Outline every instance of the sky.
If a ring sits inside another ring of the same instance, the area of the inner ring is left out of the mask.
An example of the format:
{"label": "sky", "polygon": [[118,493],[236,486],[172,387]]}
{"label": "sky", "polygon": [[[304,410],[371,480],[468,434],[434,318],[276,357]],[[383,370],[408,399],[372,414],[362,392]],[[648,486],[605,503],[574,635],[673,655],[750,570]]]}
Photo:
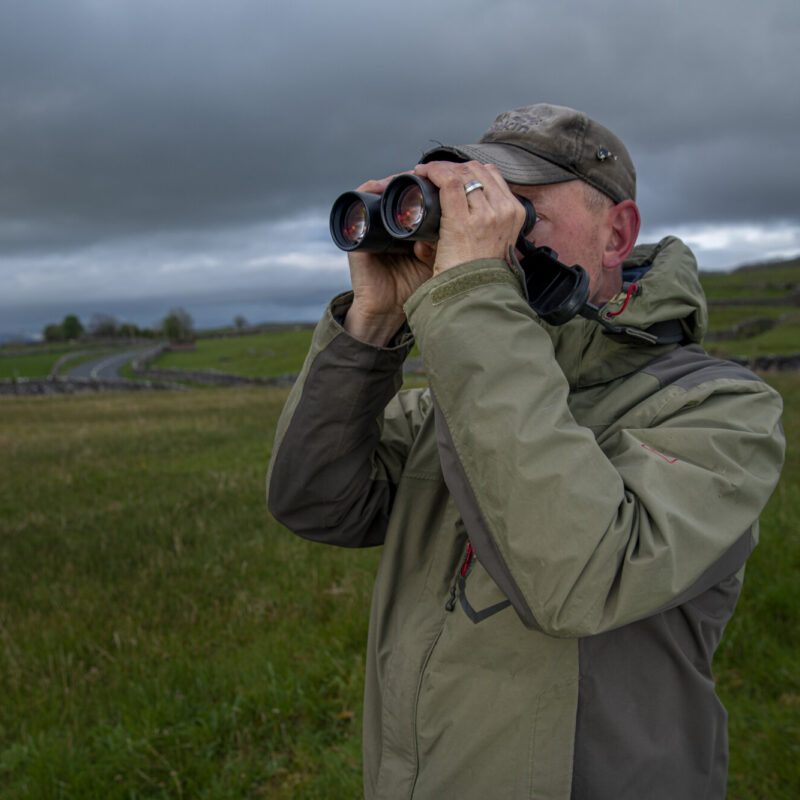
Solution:
{"label": "sky", "polygon": [[31,334],[68,313],[105,313],[143,325],[154,325],[174,306],[186,308],[200,327],[229,323],[240,313],[251,322],[316,320],[330,296],[349,288],[345,256],[330,243],[327,214],[336,195],[364,181],[411,167],[433,143],[475,143],[500,112],[540,101],[579,108],[615,131],[625,141],[637,166],[643,242],[674,233],[693,247],[702,269],[719,269],[800,254],[800,4],[795,0],[672,2],[569,0],[451,0],[394,2],[233,0],[3,0],[0,4],[0,333]]}

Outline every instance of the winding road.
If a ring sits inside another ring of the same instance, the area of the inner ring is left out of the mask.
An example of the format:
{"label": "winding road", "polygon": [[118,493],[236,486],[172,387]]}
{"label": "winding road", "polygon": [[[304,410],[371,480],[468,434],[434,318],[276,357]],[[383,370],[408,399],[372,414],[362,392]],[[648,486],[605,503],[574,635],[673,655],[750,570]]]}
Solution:
{"label": "winding road", "polygon": [[66,376],[73,378],[88,378],[100,380],[117,379],[122,377],[119,372],[122,366],[132,360],[146,348],[139,349],[108,355],[79,364],[67,371]]}

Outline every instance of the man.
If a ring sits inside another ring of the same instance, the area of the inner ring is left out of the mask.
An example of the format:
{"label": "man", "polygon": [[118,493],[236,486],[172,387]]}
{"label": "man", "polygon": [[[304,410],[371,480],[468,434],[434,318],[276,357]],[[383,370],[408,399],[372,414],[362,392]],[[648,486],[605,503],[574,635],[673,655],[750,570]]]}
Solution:
{"label": "man", "polygon": [[[692,254],[671,236],[656,245],[634,247],[639,228],[633,164],[622,142],[606,128],[571,108],[537,105],[502,114],[477,145],[436,148],[414,170],[439,186],[442,216],[437,246],[416,244],[413,257],[350,254],[353,293],[335,298],[315,334],[309,355],[280,420],[269,473],[268,504],[274,515],[302,537],[347,546],[384,545],[371,610],[364,708],[364,781],[366,798],[615,798],[724,798],[726,781],[726,713],[714,693],[711,659],[741,588],[745,560],[756,543],[758,517],[777,481],[783,454],[779,397],[750,371],[709,357],[699,346],[708,318]],[[513,247],[523,218],[515,193],[533,199],[538,219],[528,238],[557,252],[562,263],[583,265],[604,325],[579,317],[560,327],[548,326],[531,310]],[[397,392],[413,333],[424,360],[431,389]],[[361,190],[383,192],[385,180],[364,183]],[[650,342],[629,332],[650,331]]]}

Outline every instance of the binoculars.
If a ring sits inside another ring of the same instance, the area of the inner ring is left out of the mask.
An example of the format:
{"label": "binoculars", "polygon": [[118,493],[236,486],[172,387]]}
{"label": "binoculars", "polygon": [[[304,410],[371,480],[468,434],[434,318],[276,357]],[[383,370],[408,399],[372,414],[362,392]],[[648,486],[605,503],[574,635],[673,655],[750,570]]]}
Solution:
{"label": "binoculars", "polygon": [[[402,174],[393,178],[382,195],[353,191],[345,192],[336,199],[330,212],[330,230],[334,243],[344,251],[360,250],[377,253],[393,253],[408,252],[414,241],[437,241],[441,213],[438,190],[433,183],[424,178],[411,174]],[[516,196],[526,212],[525,222],[520,233],[522,238],[532,230],[536,219],[534,207],[529,199]]]}
{"label": "binoculars", "polygon": [[[334,242],[341,250],[379,253],[408,253],[415,241],[437,241],[441,214],[438,189],[427,179],[411,174],[401,174],[392,179],[382,195],[353,191],[344,192],[334,202],[330,215],[330,231]],[[545,246],[536,246],[525,238],[532,229],[536,220],[534,205],[526,198],[515,195],[525,210],[525,220],[515,244],[520,255],[519,264],[524,274],[528,304],[544,321],[554,325],[564,324],[577,315],[594,320],[614,334],[623,333],[645,339],[649,334],[632,328],[616,329],[599,316],[599,309],[589,301],[589,276],[579,264],[568,267],[559,261],[556,252]]]}
{"label": "binoculars", "polygon": [[[343,193],[334,202],[330,215],[330,232],[335,243],[341,250],[380,253],[408,253],[414,241],[437,241],[441,214],[438,190],[429,180],[412,174],[402,174],[392,179],[382,195],[353,191]],[[562,325],[579,315],[600,324],[608,335],[625,337],[649,344],[664,344],[682,342],[683,330],[659,330],[659,323],[647,329],[613,325],[600,315],[600,308],[589,301],[590,283],[588,273],[577,263],[569,267],[558,260],[558,254],[547,246],[537,246],[524,237],[533,229],[536,218],[533,204],[526,198],[514,195],[525,209],[525,220],[517,240],[518,264],[523,273],[528,304],[542,320],[552,325]]]}

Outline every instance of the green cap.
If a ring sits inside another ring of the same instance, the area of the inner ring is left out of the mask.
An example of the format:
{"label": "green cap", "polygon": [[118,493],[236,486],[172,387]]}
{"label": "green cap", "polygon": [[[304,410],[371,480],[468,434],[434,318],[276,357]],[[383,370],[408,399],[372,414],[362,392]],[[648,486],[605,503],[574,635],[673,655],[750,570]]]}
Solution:
{"label": "green cap", "polygon": [[581,179],[608,196],[616,203],[626,199],[636,199],[636,172],[630,156],[621,140],[607,128],[581,112],[566,107],[547,104],[535,104],[500,114],[492,126],[481,138],[479,144],[451,146],[442,144],[424,154],[420,163],[439,160],[473,160],[496,165],[507,182],[525,185],[540,185]]}

